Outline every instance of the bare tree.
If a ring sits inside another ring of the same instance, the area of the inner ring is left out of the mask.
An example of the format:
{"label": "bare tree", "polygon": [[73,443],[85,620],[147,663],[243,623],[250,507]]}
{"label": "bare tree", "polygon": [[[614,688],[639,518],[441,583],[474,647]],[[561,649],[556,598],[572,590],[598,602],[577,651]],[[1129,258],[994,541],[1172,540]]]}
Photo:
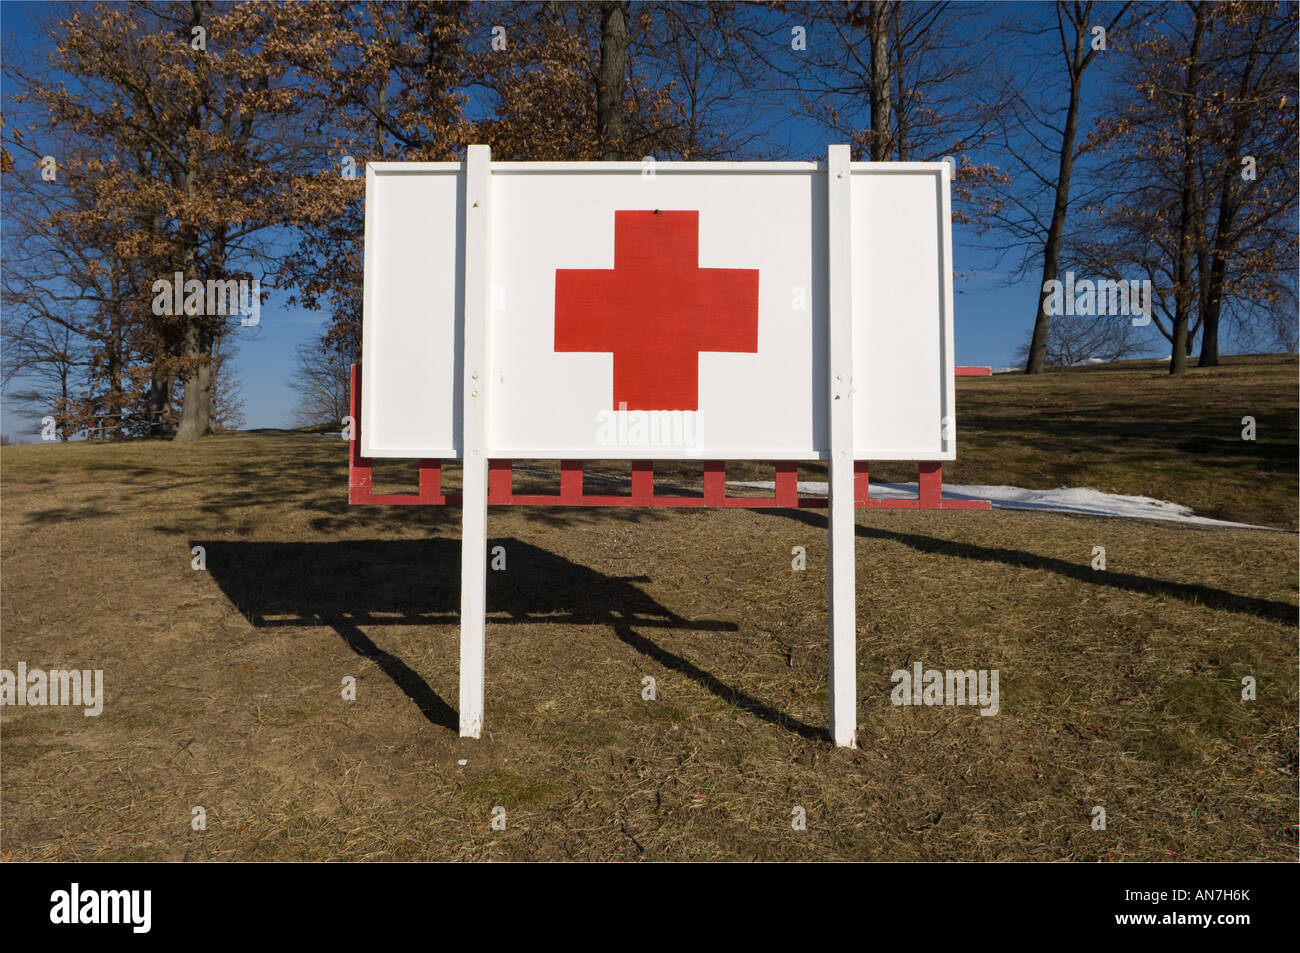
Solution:
{"label": "bare tree", "polygon": [[350,387],[350,361],[316,343],[304,342],[295,350],[295,370],[290,379],[299,398],[294,412],[297,426],[314,426],[327,422],[341,424],[342,418],[350,413],[349,401]]}
{"label": "bare tree", "polygon": [[25,320],[6,320],[3,329],[4,379],[8,400],[18,406],[17,415],[33,422],[30,433],[39,432],[41,419],[48,416],[54,418],[58,439],[66,440],[77,432],[78,415],[70,412],[90,361],[84,340],[73,332],[68,324],[47,320],[39,315],[29,315]]}
{"label": "bare tree", "polygon": [[[1059,280],[1062,243],[1070,201],[1073,169],[1081,151],[1077,145],[1084,73],[1113,37],[1131,8],[1127,3],[1112,11],[1108,21],[1094,24],[1094,3],[1089,2],[1058,2],[1054,5],[1056,38],[1067,91],[1058,120],[1042,101],[1031,102],[1022,79],[1014,79],[1005,86],[1014,108],[1002,112],[1001,137],[1005,152],[1018,168],[1015,180],[1022,192],[995,213],[999,224],[1016,238],[1028,238],[1041,260],[1041,278],[1032,335],[1024,370],[1028,375],[1044,370],[1049,342],[1051,283]],[[1040,217],[1033,196],[1024,194],[1025,182],[1030,193],[1043,189],[1051,194],[1051,210],[1046,222]],[[1039,169],[1048,164],[1055,164],[1055,175],[1050,178]]]}
{"label": "bare tree", "polygon": [[1171,345],[1170,373],[1185,372],[1199,331],[1214,328],[1202,349],[1205,365],[1218,360],[1220,321],[1227,317],[1243,340],[1268,340],[1272,346],[1294,347],[1297,232],[1294,225],[1300,191],[1295,163],[1298,117],[1293,87],[1296,64],[1296,8],[1290,4],[1195,3],[1160,7],[1124,52],[1128,63],[1090,143],[1109,158],[1096,170],[1108,187],[1092,203],[1090,223],[1077,236],[1078,253],[1101,273],[1136,272],[1151,283],[1152,322]]}
{"label": "bare tree", "polygon": [[[100,186],[100,170],[105,164],[92,143],[68,129],[41,132],[39,150],[17,124],[10,130],[18,161],[2,173],[6,204],[6,255],[0,290],[5,309],[3,384],[20,404],[29,405],[37,416],[54,416],[60,433],[72,435],[89,427],[99,415],[111,415],[114,421],[137,408],[141,396],[130,374],[148,346],[139,333],[142,304],[139,288],[145,269],[140,258],[121,245],[123,211]],[[101,214],[95,221],[81,214],[90,207]]]}
{"label": "bare tree", "polygon": [[783,158],[767,140],[783,120],[781,104],[767,97],[763,89],[762,60],[750,49],[756,32],[761,28],[764,12],[746,4],[666,2],[640,5],[629,53],[629,157],[652,153],[660,157],[696,160]]}
{"label": "bare tree", "polygon": [[998,56],[996,31],[980,28],[973,22],[983,11],[979,4],[861,0],[851,3],[811,3],[794,8],[808,25],[808,51],[793,56],[760,31],[752,31],[751,47],[764,64],[767,85],[795,100],[799,112],[810,116],[852,147],[855,158],[877,161],[937,161],[951,156],[955,162],[954,217],[958,221],[982,218],[989,200],[985,188],[1001,174],[993,165],[971,161],[969,153],[991,141],[998,104],[987,96],[989,66]]}
{"label": "bare tree", "polygon": [[214,351],[212,365],[212,393],[209,425],[212,432],[237,430],[243,427],[245,422],[244,414],[243,383],[232,360],[237,352],[237,345],[233,337],[225,336],[218,341]]}
{"label": "bare tree", "polygon": [[[1234,272],[1241,272],[1246,245],[1264,235],[1274,236],[1284,245],[1287,232],[1293,233],[1294,216],[1284,211],[1295,206],[1297,196],[1295,166],[1284,158],[1296,155],[1296,106],[1286,107],[1287,100],[1294,95],[1296,68],[1296,11],[1294,5],[1236,3],[1220,11],[1222,28],[1212,32],[1211,70],[1216,91],[1204,108],[1206,148],[1212,158],[1206,164],[1200,240],[1197,251],[1200,320],[1202,325],[1200,366],[1219,364],[1219,331],[1225,298],[1231,295]],[[1294,270],[1289,268],[1271,288],[1260,289],[1262,298],[1283,305],[1272,310],[1294,316]],[[1279,335],[1274,345],[1285,342],[1288,350],[1295,347],[1294,333]],[[1249,176],[1243,174],[1243,165],[1254,165]],[[1253,255],[1252,264],[1268,257]]]}
{"label": "bare tree", "polygon": [[[1093,362],[1114,362],[1149,353],[1151,347],[1148,339],[1137,332],[1130,320],[1109,315],[1058,315],[1053,321],[1048,336],[1043,367],[1068,367]],[[1016,352],[1016,359],[1022,362],[1028,359],[1032,338],[1027,338]]]}

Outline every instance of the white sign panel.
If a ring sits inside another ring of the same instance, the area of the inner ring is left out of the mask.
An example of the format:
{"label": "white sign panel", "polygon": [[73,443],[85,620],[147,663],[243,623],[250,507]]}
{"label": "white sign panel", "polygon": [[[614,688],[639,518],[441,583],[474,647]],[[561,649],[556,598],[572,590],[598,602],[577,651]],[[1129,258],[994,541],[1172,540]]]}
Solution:
{"label": "white sign panel", "polygon": [[[827,163],[491,163],[488,181],[485,451],[493,458],[818,460],[829,458]],[[853,458],[863,460],[949,460],[954,458],[952,310],[948,167],[942,163],[850,163],[847,205],[852,292]],[[466,168],[462,163],[371,163],[367,169],[362,419],[362,453],[369,457],[457,458],[462,456]]]}

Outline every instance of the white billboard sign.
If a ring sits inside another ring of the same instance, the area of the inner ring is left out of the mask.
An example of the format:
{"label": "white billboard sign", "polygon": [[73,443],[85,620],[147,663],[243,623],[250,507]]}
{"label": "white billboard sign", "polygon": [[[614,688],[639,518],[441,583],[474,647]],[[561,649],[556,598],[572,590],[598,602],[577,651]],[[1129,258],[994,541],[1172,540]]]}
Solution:
{"label": "white billboard sign", "polygon": [[950,170],[946,163],[852,163],[846,146],[832,146],[827,162],[717,163],[492,163],[486,147],[472,146],[464,163],[371,163],[367,168],[361,423],[362,456],[465,460],[461,733],[477,736],[482,718],[483,550],[486,540],[486,461],[490,458],[570,459],[831,460],[832,614],[832,733],[840,744],[853,744],[855,694],[853,690],[852,463],[855,459],[939,461],[955,459]]}
{"label": "white billboard sign", "polygon": [[[700,459],[823,460],[827,458],[827,184],[825,163],[492,163],[487,332],[487,452],[490,457],[544,459]],[[952,460],[955,454],[950,244],[946,163],[851,163],[851,266],[853,284],[854,458],[861,460]],[[458,458],[464,454],[461,427],[465,167],[462,163],[372,163],[368,168],[361,447],[367,457]]]}

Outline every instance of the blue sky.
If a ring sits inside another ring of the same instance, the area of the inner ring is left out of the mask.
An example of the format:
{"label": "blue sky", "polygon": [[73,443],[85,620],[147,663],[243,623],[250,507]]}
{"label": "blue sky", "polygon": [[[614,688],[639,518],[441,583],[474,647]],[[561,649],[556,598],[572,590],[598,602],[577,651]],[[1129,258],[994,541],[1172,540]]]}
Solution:
{"label": "blue sky", "polygon": [[[953,230],[955,264],[957,269],[955,318],[957,363],[1002,366],[1014,364],[1014,353],[1029,333],[1037,292],[1035,279],[1011,280],[1016,261],[997,262],[998,241],[980,236],[972,226],[956,224]],[[259,329],[238,329],[233,338],[238,343],[237,372],[243,383],[245,427],[291,427],[295,396],[290,383],[295,349],[301,342],[317,340],[328,322],[324,314],[286,307],[286,293],[271,289],[269,302],[263,306]],[[771,136],[764,144],[786,152],[773,157],[799,159],[824,155],[831,136],[811,118],[793,115],[786,104],[776,101],[763,106],[769,113]],[[17,48],[37,54],[49,46],[49,36],[35,27],[34,13],[46,4],[7,2],[0,4],[0,26],[6,50]],[[988,30],[991,25],[1030,19],[1051,11],[1049,4],[994,4],[985,8],[971,29]],[[0,425],[6,434],[17,435],[26,425],[6,405]],[[1006,39],[1020,55],[1030,51],[1035,41],[1019,37]],[[1088,73],[1086,91],[1105,80],[1104,68]],[[1026,82],[1035,82],[1028,64],[1021,72]],[[3,88],[7,97],[16,91],[6,77]],[[783,19],[798,22],[797,5]],[[987,158],[974,152],[970,157],[978,162]],[[866,105],[861,106],[865,124]]]}

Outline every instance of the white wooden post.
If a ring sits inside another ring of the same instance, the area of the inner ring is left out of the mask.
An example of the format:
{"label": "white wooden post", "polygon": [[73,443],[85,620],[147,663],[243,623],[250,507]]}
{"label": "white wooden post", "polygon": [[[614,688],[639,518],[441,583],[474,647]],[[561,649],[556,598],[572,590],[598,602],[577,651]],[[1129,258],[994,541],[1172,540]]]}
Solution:
{"label": "white wooden post", "polygon": [[856,747],[856,649],[854,468],[852,290],[850,146],[833,144],[828,151],[828,246],[829,500],[829,662],[828,687],[830,736],[838,747]]}
{"label": "white wooden post", "polygon": [[490,208],[491,186],[490,147],[472,144],[467,150],[465,179],[463,424],[462,437],[463,476],[460,635],[459,735],[478,739],[483,723],[484,701],[488,466],[486,440],[486,408],[488,376],[487,322],[490,299]]}

